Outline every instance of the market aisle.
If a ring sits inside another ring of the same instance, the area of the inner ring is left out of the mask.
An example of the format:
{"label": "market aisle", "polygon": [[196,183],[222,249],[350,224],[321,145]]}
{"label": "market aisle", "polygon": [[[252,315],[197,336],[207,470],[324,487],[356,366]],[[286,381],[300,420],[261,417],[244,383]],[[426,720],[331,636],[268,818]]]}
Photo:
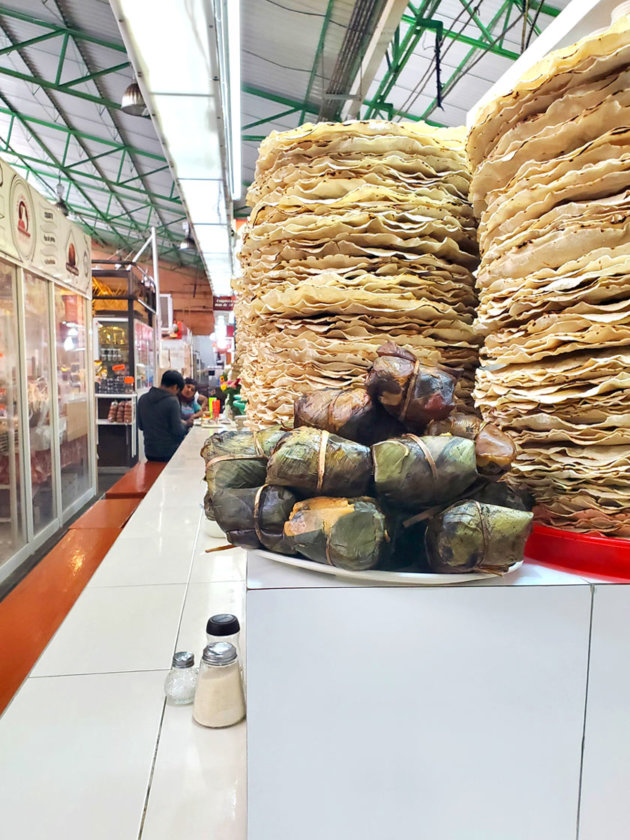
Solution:
{"label": "market aisle", "polygon": [[52,838],[158,838],[219,836],[224,840],[242,840],[245,836],[245,723],[227,730],[208,730],[193,724],[190,707],[166,707],[162,685],[175,649],[192,649],[197,661],[205,642],[205,625],[209,614],[230,610],[243,618],[245,555],[239,548],[208,554],[205,549],[223,544],[202,532],[203,466],[198,453],[206,432],[195,428],[137,509],[0,721],[0,801],[6,834],[36,840]]}

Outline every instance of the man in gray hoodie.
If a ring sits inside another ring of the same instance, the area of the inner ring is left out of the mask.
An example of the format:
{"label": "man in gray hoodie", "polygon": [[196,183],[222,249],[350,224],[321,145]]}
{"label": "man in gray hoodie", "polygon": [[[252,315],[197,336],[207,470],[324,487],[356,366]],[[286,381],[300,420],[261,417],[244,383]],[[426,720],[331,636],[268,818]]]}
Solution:
{"label": "man in gray hoodie", "polygon": [[193,422],[182,422],[178,397],[184,386],[184,378],[178,371],[168,370],[162,376],[160,387],[153,387],[137,401],[137,427],[143,431],[146,457],[150,461],[166,462],[172,457]]}

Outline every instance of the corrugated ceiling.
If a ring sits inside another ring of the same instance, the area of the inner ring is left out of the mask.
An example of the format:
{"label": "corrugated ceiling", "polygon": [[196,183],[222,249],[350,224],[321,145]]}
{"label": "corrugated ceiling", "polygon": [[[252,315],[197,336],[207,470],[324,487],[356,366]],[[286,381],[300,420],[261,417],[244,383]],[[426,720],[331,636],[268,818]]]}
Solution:
{"label": "corrugated ceiling", "polygon": [[[372,83],[363,86],[360,116],[425,119],[447,126],[464,124],[466,111],[480,98],[522,52],[524,43],[536,37],[570,1],[558,0],[541,3],[531,0],[425,0],[408,5],[397,32],[398,56],[392,43]],[[243,41],[244,183],[252,182],[260,137],[272,131],[294,128],[305,119],[316,119],[354,3],[343,0],[247,0]],[[436,105],[436,37],[440,28],[440,72],[443,95],[442,108]]]}
{"label": "corrugated ceiling", "polygon": [[[157,225],[163,254],[181,260],[176,244],[181,240],[184,211],[152,121],[122,114],[118,102],[133,76],[114,15],[107,0],[19,0],[3,6],[0,2],[0,155],[29,176],[38,189],[54,199],[58,180],[64,187],[64,197],[85,227],[97,238],[129,253],[146,238],[151,224]],[[422,0],[408,4],[395,36],[373,79],[359,79],[360,117],[420,118],[444,125],[463,124],[467,110],[499,78],[528,43],[566,6],[569,0]],[[316,118],[324,104],[331,108],[329,85],[356,6],[354,0],[241,0],[243,28],[242,43],[243,181],[246,186],[253,177],[260,139],[272,130],[286,130]],[[441,108],[437,104],[436,43],[440,45]],[[356,0],[380,13],[386,0]],[[166,60],[176,60],[176,46]],[[339,113],[343,113],[343,96],[339,100]]]}
{"label": "corrugated ceiling", "polygon": [[182,239],[182,225],[185,215],[160,143],[150,119],[126,115],[118,107],[124,90],[134,79],[116,21],[108,3],[103,0],[20,0],[19,4],[0,6],[0,155],[25,174],[42,193],[55,200],[58,182],[62,183],[64,198],[79,221],[100,242],[111,244],[127,255],[146,239],[152,225],[157,226],[160,251],[171,259],[182,261],[176,244]]}

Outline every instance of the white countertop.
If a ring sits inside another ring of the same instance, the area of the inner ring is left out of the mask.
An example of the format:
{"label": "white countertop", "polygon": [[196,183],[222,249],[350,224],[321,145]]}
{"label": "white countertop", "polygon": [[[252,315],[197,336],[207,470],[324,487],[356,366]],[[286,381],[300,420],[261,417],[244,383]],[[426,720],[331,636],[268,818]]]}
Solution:
{"label": "white countertop", "polygon": [[203,529],[203,464],[199,452],[209,430],[194,427],[133,515],[0,720],[0,807],[4,836],[36,840],[206,840],[244,840],[246,834],[245,761],[246,723],[224,730],[206,729],[192,722],[192,706],[175,707],[164,703],[163,684],[174,650],[193,650],[197,663],[205,642],[205,625],[209,615],[229,611],[244,619],[245,553],[239,548],[208,554],[205,550],[223,543],[206,536]]}
{"label": "white countertop", "polygon": [[[257,551],[249,551],[247,558],[247,590],[373,587],[391,586],[380,582],[355,581],[343,575],[336,576],[328,573],[318,573],[315,565],[312,571],[294,567],[272,559]],[[590,582],[586,578],[570,573],[550,569],[532,562],[527,562],[519,569],[504,576],[493,576],[458,584],[449,584],[446,576],[444,586],[472,586],[477,587],[586,585]],[[409,585],[405,588],[415,588]]]}

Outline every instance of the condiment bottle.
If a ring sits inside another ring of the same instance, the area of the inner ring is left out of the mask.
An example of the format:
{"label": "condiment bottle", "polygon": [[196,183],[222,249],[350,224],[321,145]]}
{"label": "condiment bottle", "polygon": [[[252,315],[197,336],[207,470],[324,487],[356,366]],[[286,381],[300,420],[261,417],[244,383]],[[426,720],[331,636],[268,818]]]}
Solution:
{"label": "condiment bottle", "polygon": [[196,722],[204,726],[215,728],[231,726],[245,718],[245,705],[238,658],[236,648],[231,643],[219,642],[205,647],[200,665],[198,681],[194,699],[193,716]]}
{"label": "condiment bottle", "polygon": [[193,702],[198,678],[198,669],[194,667],[194,654],[187,651],[181,651],[174,654],[171,668],[165,680],[164,689],[167,700],[174,705],[185,705]]}
{"label": "condiment bottle", "polygon": [[226,642],[232,644],[236,649],[240,661],[242,657],[240,646],[240,624],[238,618],[232,614],[217,614],[208,619],[206,630],[207,644],[213,644],[219,642]]}

